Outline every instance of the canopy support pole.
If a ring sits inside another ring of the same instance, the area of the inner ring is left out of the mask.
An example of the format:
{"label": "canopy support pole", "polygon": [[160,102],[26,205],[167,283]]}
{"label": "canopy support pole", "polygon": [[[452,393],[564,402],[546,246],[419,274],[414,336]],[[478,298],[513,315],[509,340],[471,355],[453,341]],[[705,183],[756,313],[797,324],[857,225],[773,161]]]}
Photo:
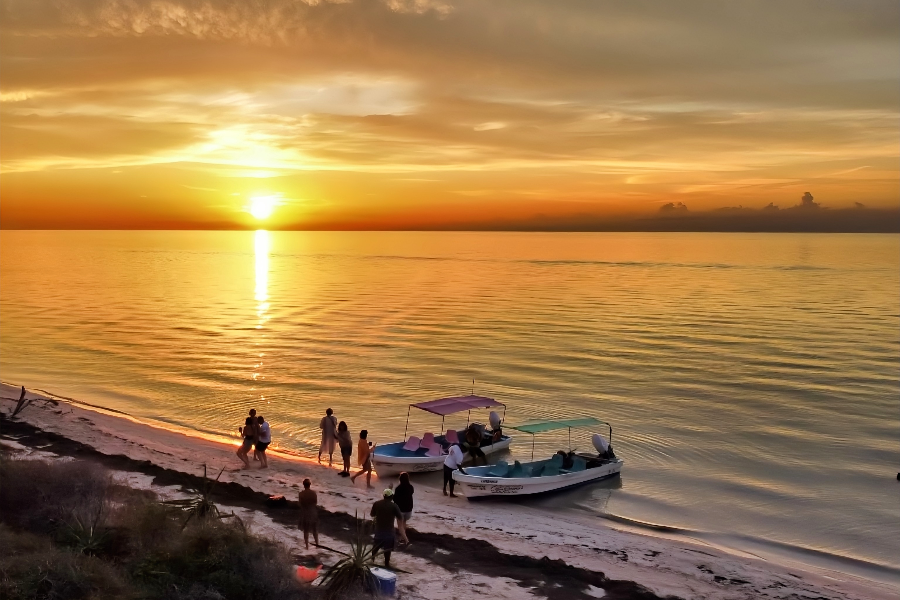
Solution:
{"label": "canopy support pole", "polygon": [[407,416],[406,425],[404,432],[404,440],[407,440],[406,435],[408,431],[408,425],[410,414],[411,408],[411,404],[408,408],[408,412]]}
{"label": "canopy support pole", "polygon": [[571,427],[569,427],[568,430],[568,443],[569,451],[570,453],[572,449],[571,446]]}
{"label": "canopy support pole", "polygon": [[466,426],[468,427],[469,423],[471,410],[470,409],[467,413],[467,422]]}
{"label": "canopy support pole", "polygon": [[532,462],[534,459],[534,452],[535,436],[536,435],[532,434],[532,438],[533,442],[532,447],[532,452],[531,456]]}

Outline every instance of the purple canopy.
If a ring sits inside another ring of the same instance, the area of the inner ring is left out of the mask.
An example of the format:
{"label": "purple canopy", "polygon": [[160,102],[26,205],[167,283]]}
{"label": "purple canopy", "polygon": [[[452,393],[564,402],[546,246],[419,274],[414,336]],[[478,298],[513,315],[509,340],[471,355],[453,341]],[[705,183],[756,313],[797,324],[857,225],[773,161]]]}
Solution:
{"label": "purple canopy", "polygon": [[412,406],[436,414],[444,416],[450,414],[471,410],[471,409],[496,407],[505,405],[491,398],[470,395],[459,397],[451,397],[410,405]]}

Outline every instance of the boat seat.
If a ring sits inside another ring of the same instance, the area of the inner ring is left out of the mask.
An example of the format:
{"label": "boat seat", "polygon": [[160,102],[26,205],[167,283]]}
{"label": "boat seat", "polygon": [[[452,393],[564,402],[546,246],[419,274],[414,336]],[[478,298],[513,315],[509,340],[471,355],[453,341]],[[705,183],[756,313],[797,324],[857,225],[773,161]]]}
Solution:
{"label": "boat seat", "polygon": [[447,430],[445,435],[445,439],[448,444],[459,444],[459,439],[457,430]]}
{"label": "boat seat", "polygon": [[432,442],[431,446],[426,453],[425,456],[432,457],[437,457],[442,455],[442,447],[437,442]]}
{"label": "boat seat", "polygon": [[509,464],[505,461],[500,461],[492,466],[488,472],[487,471],[487,476],[494,477],[505,477],[509,472]]}
{"label": "boat seat", "polygon": [[435,442],[435,438],[434,434],[430,432],[426,432],[420,442],[420,448],[430,449]]}
{"label": "boat seat", "polygon": [[403,450],[414,452],[420,447],[420,439],[415,436],[411,436],[403,447]]}
{"label": "boat seat", "polygon": [[563,456],[559,454],[554,454],[549,461],[548,464],[556,467],[557,468],[561,468],[563,464]]}
{"label": "boat seat", "polygon": [[522,478],[531,475],[525,475],[524,468],[519,461],[516,460],[512,469],[508,473],[507,477],[512,478]]}
{"label": "boat seat", "polygon": [[551,461],[543,466],[541,476],[546,477],[551,476],[555,476],[560,474],[560,468]]}
{"label": "boat seat", "polygon": [[586,470],[586,461],[581,458],[576,456],[574,459],[574,463],[572,468],[569,470],[572,472],[578,472]]}

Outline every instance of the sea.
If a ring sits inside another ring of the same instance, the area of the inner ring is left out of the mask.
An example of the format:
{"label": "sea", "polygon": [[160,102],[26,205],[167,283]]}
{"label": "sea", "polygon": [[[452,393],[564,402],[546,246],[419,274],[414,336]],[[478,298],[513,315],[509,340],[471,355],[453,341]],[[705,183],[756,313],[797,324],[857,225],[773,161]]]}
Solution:
{"label": "sea", "polygon": [[[272,424],[274,448],[314,458],[320,439],[319,421],[328,407],[355,432],[366,428],[375,442],[393,442],[409,435],[441,431],[440,416],[409,408],[409,404],[472,392],[503,402],[507,427],[543,419],[593,417],[611,424],[613,448],[624,463],[621,478],[526,502],[547,510],[579,511],[618,526],[686,538],[775,560],[799,560],[896,582],[900,577],[900,235],[827,234],[370,232],[257,232],[144,231],[0,231],[0,379],[126,413],[156,426],[233,441],[249,408],[254,407]],[[545,456],[560,449],[590,450],[591,428],[531,435],[515,433],[509,460]],[[448,417],[445,428],[462,428],[467,420],[486,421],[485,411]]]}

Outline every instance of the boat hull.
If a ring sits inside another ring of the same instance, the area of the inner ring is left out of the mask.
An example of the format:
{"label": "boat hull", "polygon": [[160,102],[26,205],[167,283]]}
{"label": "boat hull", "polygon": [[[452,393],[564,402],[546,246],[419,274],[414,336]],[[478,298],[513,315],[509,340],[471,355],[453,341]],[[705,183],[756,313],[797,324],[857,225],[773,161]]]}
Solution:
{"label": "boat hull", "polygon": [[609,478],[618,475],[621,471],[624,461],[618,459],[609,463],[581,471],[565,473],[546,477],[524,477],[520,478],[500,477],[492,477],[485,474],[471,473],[471,469],[464,474],[454,470],[453,478],[462,489],[462,493],[468,498],[521,496],[547,493]]}
{"label": "boat hull", "polygon": [[[424,456],[392,456],[384,454],[379,454],[379,450],[390,452],[396,446],[402,447],[405,442],[397,442],[383,447],[379,444],[372,456],[373,467],[379,478],[395,476],[402,472],[414,473],[429,472],[442,470],[446,454],[434,457]],[[480,447],[486,456],[508,449],[512,440],[512,437],[505,436],[501,440],[493,444]],[[466,461],[470,460],[470,455],[465,453]]]}

